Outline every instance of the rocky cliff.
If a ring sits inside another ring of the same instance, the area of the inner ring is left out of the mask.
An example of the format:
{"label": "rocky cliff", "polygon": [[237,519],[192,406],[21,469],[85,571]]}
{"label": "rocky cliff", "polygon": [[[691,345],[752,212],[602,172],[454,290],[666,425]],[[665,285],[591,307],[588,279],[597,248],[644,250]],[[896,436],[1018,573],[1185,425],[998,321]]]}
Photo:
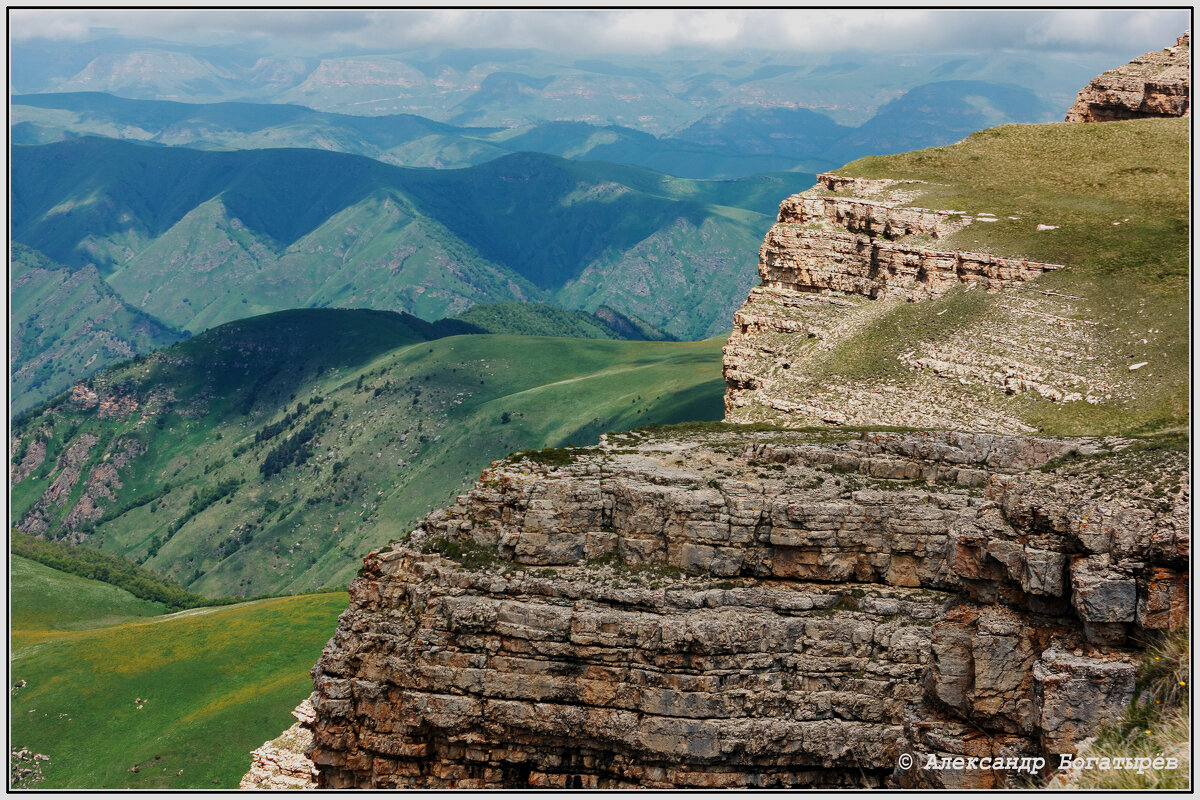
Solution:
{"label": "rocky cliff", "polygon": [[963,772],[896,769],[901,754],[1036,757],[1070,751],[1099,721],[1120,714],[1134,693],[1138,635],[1185,624],[1189,539],[1186,453],[1177,444],[1116,439],[1052,439],[952,433],[742,432],[731,426],[697,426],[688,432],[612,435],[598,447],[555,453],[556,467],[521,457],[496,465],[453,507],[430,515],[408,541],[371,554],[351,588],[351,605],[314,671],[313,759],[324,787],[677,786],[992,786],[1017,778],[1011,770]]}
{"label": "rocky cliff", "polygon": [[1178,38],[1174,46],[1147,53],[1122,66],[1101,74],[1082,89],[1066,117],[1066,122],[1101,122],[1148,117],[1171,117],[1190,116],[1190,30]]}
{"label": "rocky cliff", "polygon": [[[1020,285],[1062,265],[940,247],[936,243],[969,225],[996,224],[995,215],[908,206],[928,185],[920,181],[868,180],[825,174],[813,189],[786,199],[760,250],[759,273],[761,281],[734,317],[734,328],[724,351],[727,420],[743,422],[764,421],[791,426],[834,424],[964,427],[1017,433],[1034,430],[1015,416],[988,407],[961,387],[980,385],[1008,396],[1031,392],[1055,402],[1099,402],[1108,391],[1088,349],[1086,327],[1060,306],[1066,298],[1023,291]],[[955,289],[1003,294],[1007,307],[983,336],[919,341],[897,360],[931,381],[923,396],[891,387],[847,384],[822,373],[819,364],[829,352],[871,327],[900,304],[940,297]],[[941,386],[932,403],[928,396],[940,380]]]}

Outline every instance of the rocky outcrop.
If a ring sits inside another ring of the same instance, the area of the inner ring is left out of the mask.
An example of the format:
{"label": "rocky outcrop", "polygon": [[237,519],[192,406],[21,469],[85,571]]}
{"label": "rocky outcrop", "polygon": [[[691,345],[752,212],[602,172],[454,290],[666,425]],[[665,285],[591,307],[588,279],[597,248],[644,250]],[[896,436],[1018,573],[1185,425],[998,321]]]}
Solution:
{"label": "rocky outcrop", "polygon": [[316,767],[306,753],[311,748],[313,741],[311,724],[316,720],[311,699],[307,699],[291,713],[298,721],[276,739],[267,742],[251,753],[252,763],[250,771],[244,775],[239,785],[240,789],[260,790],[265,789],[316,789]]}
{"label": "rocky outcrop", "polygon": [[[760,286],[754,287],[734,318],[733,331],[724,349],[727,420],[799,427],[822,424],[879,425],[987,430],[1005,433],[1027,433],[1035,430],[1009,409],[1006,397],[1028,394],[1057,403],[1105,403],[1114,400],[1108,352],[1095,340],[1092,321],[1081,317],[1076,298],[1060,292],[1038,290],[1033,280],[1061,265],[939,247],[940,241],[968,226],[999,222],[993,215],[910,206],[926,184],[822,174],[813,189],[786,199],[759,252]],[[911,377],[888,376],[887,364],[876,367],[869,378],[852,380],[846,363],[861,358],[883,329],[905,338],[892,357]],[[927,330],[925,338],[904,332],[897,310],[906,303],[935,300],[957,292],[914,331]],[[995,303],[971,300],[971,292],[996,296]],[[1034,227],[1036,221],[1013,218],[1005,223]]]}
{"label": "rocky outcrop", "polygon": [[1190,32],[1185,32],[1173,46],[1144,54],[1126,64],[1095,77],[1081,91],[1066,117],[1066,122],[1100,122],[1151,117],[1190,117]]}
{"label": "rocky outcrop", "polygon": [[[116,491],[124,487],[119,473],[146,450],[146,445],[134,438],[119,437],[108,443],[98,460],[92,452],[101,439],[93,433],[83,433],[59,457],[55,465],[58,475],[34,505],[21,519],[17,526],[22,531],[33,534],[45,534],[52,531],[60,522],[67,532],[65,537],[77,543],[87,537],[84,530],[89,522],[99,519],[116,498]],[[13,472],[21,471],[32,454],[40,465],[45,456],[45,441],[38,432],[29,443],[26,458]],[[80,487],[80,479],[90,463],[91,469]]]}
{"label": "rocky outcrop", "polygon": [[10,482],[15,485],[36,471],[44,462],[47,450],[46,446],[50,431],[44,427],[23,436],[14,436],[10,443]]}
{"label": "rocky outcrop", "polygon": [[[1091,727],[1121,712],[1132,694],[1137,656],[1132,637],[1178,625],[1184,618],[1170,611],[1186,581],[1190,544],[1186,450],[1115,439],[1056,439],[944,433],[753,433],[718,426],[665,436],[612,434],[600,447],[551,453],[558,467],[521,459],[495,464],[455,506],[429,515],[407,541],[371,554],[351,588],[351,605],[314,670],[313,758],[323,787],[575,787],[1006,786],[1021,776],[1010,770],[923,770],[929,755],[1041,756],[1071,751]],[[904,753],[921,756],[913,769],[896,768]]]}
{"label": "rocky outcrop", "polygon": [[819,293],[829,291],[875,298],[889,294],[912,300],[939,296],[955,286],[976,282],[990,290],[1035,277],[1060,265],[997,257],[989,254],[942,250],[896,243],[896,238],[925,235],[937,240],[954,232],[973,220],[963,212],[901,207],[895,201],[871,200],[856,196],[827,196],[819,190],[831,186],[856,188],[862,184],[822,174],[817,190],[789,197],[781,204],[777,222],[769,231],[760,250],[759,274],[765,286],[799,292]]}

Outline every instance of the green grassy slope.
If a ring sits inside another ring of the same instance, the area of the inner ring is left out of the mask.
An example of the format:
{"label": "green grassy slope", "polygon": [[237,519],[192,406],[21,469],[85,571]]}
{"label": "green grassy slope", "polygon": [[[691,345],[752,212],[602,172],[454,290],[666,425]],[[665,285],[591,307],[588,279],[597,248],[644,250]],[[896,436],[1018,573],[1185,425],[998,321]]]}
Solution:
{"label": "green grassy slope", "polygon": [[107,626],[134,619],[161,615],[165,609],[163,604],[140,599],[112,585],[68,574],[16,555],[10,555],[9,579],[11,588],[10,633],[19,638],[29,631],[51,631],[78,630]]}
{"label": "green grassy slope", "polygon": [[599,339],[662,340],[669,337],[639,320],[630,318],[608,309],[596,314],[564,309],[544,304],[507,302],[476,305],[455,319],[480,328],[480,332],[493,333]]}
{"label": "green grassy slope", "polygon": [[308,672],[349,599],[344,592],[251,602],[230,607],[196,609],[162,617],[154,607],[106,584],[82,579],[15,557],[11,565],[10,675],[16,687],[10,694],[11,745],[50,756],[42,765],[43,780],[21,786],[39,789],[234,789],[249,765],[249,752],[291,724],[290,709],[312,689]]}
{"label": "green grassy slope", "polygon": [[72,383],[126,358],[174,343],[185,335],[125,302],[105,283],[94,267],[70,269],[21,244],[13,243],[10,252],[10,413],[17,414],[67,389]]}
{"label": "green grassy slope", "polygon": [[[408,320],[385,312],[310,310],[269,315],[226,325],[160,353],[112,369],[91,381],[99,399],[108,401],[113,414],[66,399],[19,420],[14,432],[17,479],[9,497],[20,528],[58,538],[68,532],[92,546],[127,556],[207,597],[307,590],[346,582],[367,550],[404,533],[420,515],[445,503],[491,461],[515,450],[592,441],[601,432],[645,424],[721,418],[720,339],[697,342],[641,342],[472,334],[423,342]],[[114,468],[121,485],[109,480]]]}
{"label": "green grassy slope", "polygon": [[[474,303],[513,300],[557,301],[562,306],[583,273],[596,276],[621,259],[636,261],[636,268],[617,270],[598,288],[588,279],[588,311],[603,303],[638,316],[680,338],[701,338],[725,329],[729,316],[716,303],[749,290],[757,245],[773,219],[778,197],[809,186],[812,176],[795,173],[724,182],[683,180],[634,167],[521,153],[462,170],[401,169],[356,156],[313,150],[278,149],[218,152],[156,147],[90,137],[47,145],[13,147],[12,237],[70,266],[95,263],[121,297],[170,324],[193,332],[252,314],[297,307],[366,307],[407,310],[429,319],[461,313]],[[655,302],[648,308],[622,307],[628,297],[645,297],[645,274],[657,276]],[[706,279],[691,280],[690,264],[698,265]]]}

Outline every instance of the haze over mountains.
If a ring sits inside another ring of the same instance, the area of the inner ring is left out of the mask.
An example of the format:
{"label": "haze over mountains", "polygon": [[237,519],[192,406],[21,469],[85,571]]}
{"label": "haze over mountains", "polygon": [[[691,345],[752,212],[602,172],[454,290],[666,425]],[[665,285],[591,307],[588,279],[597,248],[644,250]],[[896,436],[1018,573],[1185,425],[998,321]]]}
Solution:
{"label": "haze over mountains", "polygon": [[579,56],[532,49],[454,48],[382,53],[283,55],[254,44],[200,46],[113,37],[84,42],[18,41],[13,46],[12,86],[18,93],[100,91],[131,98],[208,102],[230,100],[287,103],[357,115],[413,114],[455,124],[512,127],[554,119],[621,125],[657,134],[680,130],[720,108],[739,106],[805,108],[825,114],[842,125],[860,125],[883,105],[916,86],[939,81],[982,81],[1033,88],[1054,106],[1066,107],[1080,84],[1108,61],[1105,57],[995,52],[872,54],[865,51],[837,54],[772,53],[734,54],[680,50],[654,56],[632,55]]}
{"label": "haze over mountains", "polygon": [[475,303],[502,300],[550,301],[591,311],[604,304],[638,316],[679,338],[700,338],[724,329],[728,310],[750,284],[756,242],[772,217],[769,198],[805,187],[812,176],[791,173],[727,182],[696,182],[604,162],[576,162],[534,153],[515,154],[464,170],[405,170],[365,158],[315,150],[204,151],[157,147],[89,137],[49,145],[14,147],[12,209],[14,238],[71,267],[95,264],[119,294],[164,322],[193,332],[247,315],[294,307],[333,306],[405,310],[427,319],[456,315]]}
{"label": "haze over mountains", "polygon": [[775,171],[822,172],[861,155],[952,143],[979,128],[1010,122],[1038,122],[1056,118],[1059,109],[1027,88],[980,81],[954,80],[921,85],[882,106],[867,122],[857,127],[841,125],[821,113],[802,108],[743,105],[723,107],[668,135],[655,136],[635,128],[565,120],[540,122],[512,128],[456,126],[413,115],[359,116],[320,112],[299,106],[243,103],[188,104],[169,101],[132,100],[102,93],[59,93],[13,96],[10,122],[15,143],[40,144],[86,134],[205,149],[307,147],[363,155],[400,166],[453,168],[474,165],[516,152],[533,151],[575,159],[637,165],[676,176],[705,179],[728,179]]}

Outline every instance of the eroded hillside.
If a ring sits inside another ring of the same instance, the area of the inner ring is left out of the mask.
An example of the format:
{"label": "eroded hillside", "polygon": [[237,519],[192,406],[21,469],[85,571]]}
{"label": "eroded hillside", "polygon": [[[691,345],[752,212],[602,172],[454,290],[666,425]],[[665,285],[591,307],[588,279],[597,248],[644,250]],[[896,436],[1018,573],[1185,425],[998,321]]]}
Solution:
{"label": "eroded hillside", "polygon": [[819,424],[886,425],[1068,434],[1151,430],[1185,423],[1188,405],[1187,120],[1140,120],[1102,125],[1008,126],[978,133],[951,147],[856,161],[802,194],[786,200],[760,251],[759,285],[738,313],[725,356],[728,419],[796,426]]}

